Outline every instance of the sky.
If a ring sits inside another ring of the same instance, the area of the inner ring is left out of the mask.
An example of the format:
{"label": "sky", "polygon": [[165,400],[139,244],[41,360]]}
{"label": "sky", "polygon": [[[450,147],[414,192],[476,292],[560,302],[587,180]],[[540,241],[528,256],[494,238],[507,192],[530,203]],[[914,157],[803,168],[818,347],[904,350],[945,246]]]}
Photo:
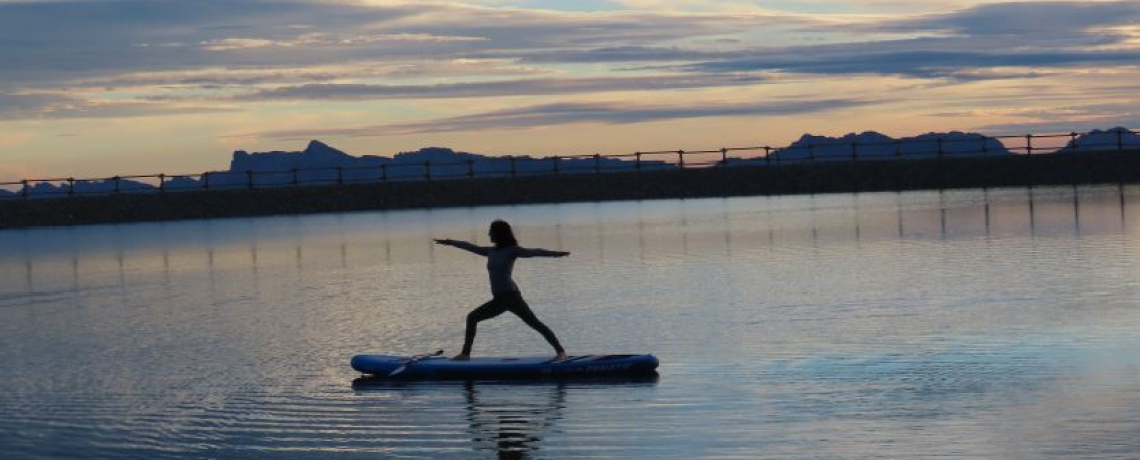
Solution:
{"label": "sky", "polygon": [[352,154],[385,155],[433,145],[486,154],[562,155],[788,144],[803,134],[835,135],[873,130],[896,136],[959,130],[997,135],[1140,126],[1140,1],[1082,1],[993,2],[984,0],[781,0],[460,0],[448,2],[373,0],[0,0],[0,180],[162,173],[179,174],[226,169],[233,151],[299,151],[314,138]]}

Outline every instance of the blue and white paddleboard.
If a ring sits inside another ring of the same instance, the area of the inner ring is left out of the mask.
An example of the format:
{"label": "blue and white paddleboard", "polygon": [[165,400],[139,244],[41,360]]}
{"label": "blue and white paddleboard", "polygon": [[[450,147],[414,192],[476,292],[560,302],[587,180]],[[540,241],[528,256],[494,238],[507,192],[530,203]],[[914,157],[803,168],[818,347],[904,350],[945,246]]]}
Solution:
{"label": "blue and white paddleboard", "polygon": [[508,379],[577,378],[626,376],[644,376],[655,375],[660,361],[652,355],[589,355],[573,356],[563,361],[555,361],[550,357],[478,357],[465,361],[457,361],[437,355],[417,356],[359,355],[352,358],[351,365],[356,371],[376,377],[398,379],[433,380],[485,380]]}

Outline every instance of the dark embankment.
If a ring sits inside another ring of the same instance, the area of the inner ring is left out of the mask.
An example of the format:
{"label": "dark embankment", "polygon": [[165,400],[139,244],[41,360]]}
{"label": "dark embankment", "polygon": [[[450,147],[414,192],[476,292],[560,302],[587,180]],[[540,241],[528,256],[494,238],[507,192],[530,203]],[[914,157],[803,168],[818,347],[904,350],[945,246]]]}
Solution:
{"label": "dark embankment", "polygon": [[1140,182],[1140,151],[1116,151],[1099,153],[844,162],[839,161],[743,167],[697,169],[485,179],[468,179],[425,182],[396,182],[316,187],[164,193],[125,193],[110,195],[0,201],[0,228],[271,215],[369,210],[513,204],[698,197],[854,192],[1042,185]]}

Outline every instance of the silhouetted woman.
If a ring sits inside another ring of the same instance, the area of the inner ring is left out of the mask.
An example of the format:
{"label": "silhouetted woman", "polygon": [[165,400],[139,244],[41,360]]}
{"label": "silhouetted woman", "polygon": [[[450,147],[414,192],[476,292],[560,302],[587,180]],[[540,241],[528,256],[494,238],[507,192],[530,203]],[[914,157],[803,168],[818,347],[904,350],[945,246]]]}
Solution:
{"label": "silhouetted woman", "polygon": [[459,360],[466,360],[470,358],[471,350],[479,322],[493,318],[507,311],[514,313],[528,325],[542,334],[557,353],[556,360],[566,360],[567,355],[553,332],[537,318],[522,297],[518,287],[511,277],[516,258],[545,257],[565,257],[571,253],[541,249],[532,249],[520,247],[509,224],[501,220],[496,220],[490,224],[489,235],[494,247],[483,247],[467,242],[448,239],[435,239],[436,243],[460,248],[486,257],[493,299],[487,302],[469,313],[466,318],[465,342],[461,353],[452,359]]}

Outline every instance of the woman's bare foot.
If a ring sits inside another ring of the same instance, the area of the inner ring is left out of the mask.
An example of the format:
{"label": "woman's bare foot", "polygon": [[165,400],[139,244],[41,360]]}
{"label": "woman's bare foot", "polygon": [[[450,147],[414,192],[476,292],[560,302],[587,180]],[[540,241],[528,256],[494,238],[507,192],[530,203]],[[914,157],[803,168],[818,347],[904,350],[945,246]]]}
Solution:
{"label": "woman's bare foot", "polygon": [[452,358],[452,360],[459,361],[466,361],[470,360],[470,356],[471,355],[462,353],[458,355],[457,355]]}
{"label": "woman's bare foot", "polygon": [[557,354],[557,355],[554,359],[555,362],[564,361],[570,358],[568,356],[565,352],[562,352]]}

